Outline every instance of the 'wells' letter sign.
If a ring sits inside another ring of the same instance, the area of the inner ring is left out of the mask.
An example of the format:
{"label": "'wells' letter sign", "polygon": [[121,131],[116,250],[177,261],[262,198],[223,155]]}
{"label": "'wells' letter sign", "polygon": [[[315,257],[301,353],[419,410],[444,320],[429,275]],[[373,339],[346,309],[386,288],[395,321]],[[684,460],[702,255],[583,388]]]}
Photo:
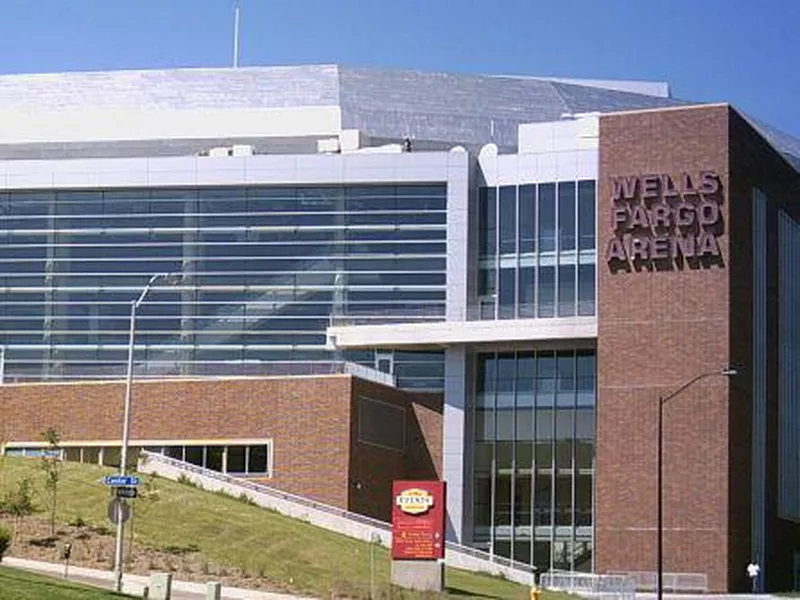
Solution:
{"label": "'wells' letter sign", "polygon": [[446,485],[443,481],[394,481],[393,487],[392,530],[392,558],[402,560],[434,560],[444,558],[445,539]]}

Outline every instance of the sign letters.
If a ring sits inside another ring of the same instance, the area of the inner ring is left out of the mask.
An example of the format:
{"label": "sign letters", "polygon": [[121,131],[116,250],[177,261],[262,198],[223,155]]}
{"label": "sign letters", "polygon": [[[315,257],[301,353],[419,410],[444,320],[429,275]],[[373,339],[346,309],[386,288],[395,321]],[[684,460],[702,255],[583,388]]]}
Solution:
{"label": "sign letters", "polygon": [[614,234],[606,249],[606,260],[611,268],[628,268],[632,265],[679,263],[686,260],[721,260],[721,252],[718,239],[723,230],[721,209],[722,189],[719,175],[711,169],[697,172],[668,173],[611,177],[612,204],[609,224]]}

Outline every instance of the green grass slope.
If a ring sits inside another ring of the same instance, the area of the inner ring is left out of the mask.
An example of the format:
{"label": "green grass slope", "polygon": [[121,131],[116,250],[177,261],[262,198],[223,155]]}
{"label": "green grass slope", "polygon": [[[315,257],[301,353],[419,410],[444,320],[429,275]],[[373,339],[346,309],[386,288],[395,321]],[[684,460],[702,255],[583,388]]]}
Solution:
{"label": "green grass slope", "polygon": [[[373,565],[375,586],[383,592],[388,590],[390,558],[386,549],[339,535],[252,505],[241,500],[200,490],[185,484],[144,476],[143,497],[135,501],[134,535],[137,546],[166,550],[175,554],[190,553],[195,561],[205,561],[241,570],[253,576],[268,580],[274,589],[331,598],[332,592],[351,597],[368,597],[371,561]],[[112,528],[106,515],[110,491],[99,480],[111,470],[95,466],[66,463],[58,486],[57,520],[61,524],[83,522],[90,526]],[[499,578],[449,569],[447,573],[448,595],[463,597],[480,597],[510,600],[528,598],[528,589]],[[49,503],[44,491],[44,477],[38,459],[0,459],[0,498],[16,486],[16,482],[25,477],[31,481],[40,518],[48,516]]]}
{"label": "green grass slope", "polygon": [[20,570],[0,566],[0,600],[106,600],[112,598],[131,598],[131,596],[123,595],[65,582],[57,579],[33,574]]}

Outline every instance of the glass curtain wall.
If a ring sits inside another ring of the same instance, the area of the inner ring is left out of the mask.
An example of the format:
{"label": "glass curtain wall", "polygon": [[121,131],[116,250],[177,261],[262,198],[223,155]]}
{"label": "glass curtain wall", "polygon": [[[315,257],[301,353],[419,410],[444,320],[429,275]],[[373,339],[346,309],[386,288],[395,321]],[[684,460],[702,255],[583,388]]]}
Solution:
{"label": "glass curtain wall", "polygon": [[[140,375],[284,374],[330,372],[333,362],[350,358],[374,367],[374,353],[336,354],[326,349],[326,328],[336,320],[361,323],[444,319],[446,272],[446,184],[406,185],[227,187],[27,192],[17,191],[0,193],[0,345],[4,347],[5,375],[9,380],[119,377],[125,372],[130,306],[153,273],[179,273],[178,285],[154,287],[138,312],[135,368]],[[442,353],[397,355],[393,372],[411,387],[441,388]]]}
{"label": "glass curtain wall", "polygon": [[596,224],[596,183],[591,180],[480,188],[478,197],[479,271],[478,305],[472,312],[472,318],[501,319],[590,316],[595,314]]}
{"label": "glass curtain wall", "polygon": [[594,350],[560,350],[487,353],[476,356],[476,395],[474,405],[474,544],[493,553],[534,565],[541,571],[550,569],[591,570],[593,541],[592,532],[596,397],[596,359]]}

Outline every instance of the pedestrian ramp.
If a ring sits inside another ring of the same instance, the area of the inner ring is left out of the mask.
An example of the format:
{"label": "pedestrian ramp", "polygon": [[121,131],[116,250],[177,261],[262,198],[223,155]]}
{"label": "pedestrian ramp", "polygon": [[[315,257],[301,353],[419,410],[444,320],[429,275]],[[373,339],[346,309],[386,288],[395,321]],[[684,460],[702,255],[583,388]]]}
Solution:
{"label": "pedestrian ramp", "polygon": [[[266,485],[234,477],[155,453],[142,450],[140,455],[138,469],[140,473],[153,474],[175,481],[185,482],[207,491],[221,493],[237,498],[246,499],[256,505],[328,530],[367,542],[391,548],[391,527],[388,523],[282,491]],[[480,550],[451,542],[446,542],[445,563],[449,567],[499,576],[524,585],[531,585],[534,581],[534,567],[487,553]]]}

